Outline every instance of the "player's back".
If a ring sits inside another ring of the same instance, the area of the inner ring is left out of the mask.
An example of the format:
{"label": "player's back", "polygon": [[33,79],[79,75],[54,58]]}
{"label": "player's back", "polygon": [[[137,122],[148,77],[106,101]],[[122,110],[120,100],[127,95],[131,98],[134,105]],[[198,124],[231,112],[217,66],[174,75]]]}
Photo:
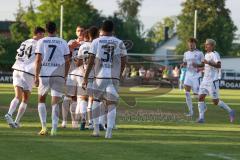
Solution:
{"label": "player's back", "polygon": [[41,69],[40,76],[44,76],[48,77],[55,76],[59,76],[63,77],[64,76],[65,58],[64,56],[69,54],[69,49],[66,41],[60,38],[56,37],[46,37],[38,41],[37,47],[36,49],[36,53],[40,53],[42,56],[42,64]]}
{"label": "player's back", "polygon": [[11,67],[15,70],[17,70],[25,72],[32,74],[34,74],[34,65],[33,65],[35,58],[35,53],[34,53],[36,46],[37,42],[38,41],[33,39],[29,39],[21,43],[20,47],[17,50],[17,54],[15,58],[16,60],[13,66]]}
{"label": "player's back", "polygon": [[95,53],[92,53],[96,55],[95,66],[95,74],[96,78],[110,78],[119,79],[120,74],[121,62],[121,57],[126,56],[127,54],[125,46],[123,42],[119,39],[115,37],[111,36],[103,36],[96,39],[92,42],[92,46],[90,52],[94,52]]}
{"label": "player's back", "polygon": [[[79,60],[80,59],[84,60],[83,61],[83,65],[80,67],[83,72],[85,72],[87,68],[89,57],[89,51],[91,47],[91,42],[84,42],[80,47],[78,53]],[[93,68],[90,72],[89,77],[89,78],[93,79],[91,78],[94,78],[94,72]]]}

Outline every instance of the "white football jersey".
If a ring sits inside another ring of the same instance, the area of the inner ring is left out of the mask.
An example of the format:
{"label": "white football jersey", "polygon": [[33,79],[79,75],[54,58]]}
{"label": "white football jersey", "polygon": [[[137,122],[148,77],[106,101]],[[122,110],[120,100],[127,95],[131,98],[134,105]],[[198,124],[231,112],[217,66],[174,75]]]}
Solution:
{"label": "white football jersey", "polygon": [[29,40],[24,41],[17,50],[16,60],[13,66],[11,67],[15,70],[23,71],[24,72],[28,73],[32,75],[35,75],[35,66],[34,68],[35,60],[35,49],[37,44],[37,40],[31,39],[27,39]]}
{"label": "white football jersey", "polygon": [[118,79],[120,78],[121,62],[121,57],[127,56],[127,53],[126,48],[123,42],[119,39],[115,37],[111,36],[101,36],[93,41],[90,48],[89,52],[91,55],[91,53],[95,55],[95,64],[94,69],[96,78],[104,79],[105,78],[110,79],[108,78]]}
{"label": "white football jersey", "polygon": [[41,39],[37,42],[37,46],[35,52],[36,53],[40,53],[42,56],[42,63],[41,67],[40,76],[44,77],[48,77],[57,76],[64,77],[65,71],[65,55],[69,55],[70,53],[68,45],[66,41],[60,38],[56,37],[46,37]]}
{"label": "white football jersey", "polygon": [[[70,67],[69,71],[69,75],[75,75],[82,76],[83,72],[83,71],[79,66],[78,68],[74,62],[74,58],[75,60],[78,56],[78,52],[79,48],[83,43],[82,41],[79,46],[75,48],[74,49],[72,55]],[[68,45],[72,45],[70,44],[72,43],[76,40],[70,40],[68,43]]]}
{"label": "white football jersey", "polygon": [[[89,57],[89,51],[91,46],[91,42],[84,42],[80,47],[78,53],[78,58],[83,60],[83,65],[79,67],[84,71],[83,75],[83,77],[86,71]],[[90,73],[88,78],[92,78],[90,79],[94,78],[94,68],[93,68]]]}
{"label": "white football jersey", "polygon": [[186,76],[201,76],[201,74],[198,69],[198,68],[193,67],[193,64],[201,64],[204,60],[204,55],[201,51],[197,50],[193,50],[195,51],[188,51],[184,53],[184,55],[183,62],[187,63],[187,69]]}
{"label": "white football jersey", "polygon": [[[220,68],[216,68],[211,66],[207,64],[205,64],[204,69],[204,74],[203,81],[210,81],[208,82],[214,81],[219,79],[219,77],[221,70]],[[205,58],[207,61],[214,62],[214,63],[221,62],[221,60],[219,54],[215,51],[213,52],[207,53],[205,54]]]}

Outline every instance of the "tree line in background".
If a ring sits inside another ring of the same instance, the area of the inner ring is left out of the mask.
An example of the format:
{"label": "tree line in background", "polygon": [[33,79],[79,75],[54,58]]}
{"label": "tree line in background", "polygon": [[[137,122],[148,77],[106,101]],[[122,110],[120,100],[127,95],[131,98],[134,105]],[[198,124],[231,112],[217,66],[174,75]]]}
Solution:
{"label": "tree line in background", "polygon": [[182,10],[180,16],[167,17],[153,25],[154,26],[144,33],[144,27],[138,15],[143,0],[117,0],[118,6],[118,10],[112,15],[107,17],[102,15],[101,12],[92,5],[89,0],[67,0],[63,1],[59,0],[40,0],[40,5],[35,8],[33,0],[31,0],[27,8],[23,8],[20,2],[16,15],[16,22],[10,26],[11,37],[9,38],[0,37],[0,59],[6,61],[7,63],[14,62],[14,58],[16,54],[16,50],[21,42],[32,36],[32,32],[35,26],[39,25],[44,27],[45,23],[50,20],[55,21],[59,27],[60,25],[60,10],[61,2],[64,6],[64,18],[63,35],[64,39],[69,40],[75,37],[75,27],[79,24],[85,27],[89,27],[92,25],[100,26],[101,22],[105,19],[112,19],[115,24],[115,33],[118,38],[125,40],[132,40],[134,44],[133,48],[128,52],[137,53],[153,53],[157,46],[164,41],[164,31],[167,26],[168,28],[168,33],[170,37],[177,34],[181,42],[176,49],[177,54],[182,54],[186,49],[186,42],[188,38],[193,36],[194,10],[198,10],[198,26],[197,38],[199,42],[199,46],[202,50],[205,38],[214,38],[217,42],[217,49],[221,55],[236,55],[240,54],[240,49],[239,45],[232,45],[234,34],[237,29],[230,16],[230,12],[225,5],[226,0],[220,0],[216,1],[210,0],[187,0],[182,3]]}

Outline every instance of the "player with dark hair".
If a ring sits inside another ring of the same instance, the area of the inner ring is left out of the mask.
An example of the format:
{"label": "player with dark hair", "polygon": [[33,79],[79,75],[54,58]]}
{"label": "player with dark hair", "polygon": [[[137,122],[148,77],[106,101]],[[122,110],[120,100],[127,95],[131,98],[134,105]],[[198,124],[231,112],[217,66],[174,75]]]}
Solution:
{"label": "player with dark hair", "polygon": [[125,67],[127,59],[127,53],[126,49],[121,40],[113,36],[113,32],[114,26],[113,22],[111,20],[107,20],[103,22],[101,29],[102,36],[92,41],[89,53],[90,54],[88,63],[82,86],[86,88],[89,81],[89,76],[94,65],[95,79],[93,85],[93,96],[94,98],[92,106],[92,112],[94,127],[93,136],[99,136],[99,126],[100,106],[100,102],[104,99],[106,100],[106,104],[108,109],[107,118],[107,128],[105,138],[112,138],[112,130],[114,126],[116,117],[116,108],[118,103],[119,97],[118,91],[119,85],[119,81],[122,76],[122,73]]}
{"label": "player with dark hair", "polygon": [[62,107],[62,119],[63,119],[62,123],[62,127],[65,128],[67,125],[67,118],[69,110],[70,110],[72,122],[72,128],[78,128],[78,121],[79,120],[75,119],[79,117],[76,115],[77,97],[77,90],[78,82],[77,80],[79,76],[81,76],[83,71],[79,69],[79,65],[77,60],[77,56],[79,48],[83,42],[83,36],[84,28],[79,25],[76,28],[76,33],[77,39],[73,39],[68,42],[71,54],[71,62],[69,71],[66,83],[66,92],[65,96],[63,100]]}
{"label": "player with dark hair", "polygon": [[[34,78],[35,72],[34,67],[35,55],[35,51],[36,45],[38,40],[44,37],[45,30],[41,27],[37,26],[34,30],[34,34],[33,38],[27,40],[22,43],[21,43],[20,47],[17,51],[16,60],[12,68],[13,68],[13,84],[15,92],[15,97],[11,102],[8,113],[5,116],[5,118],[10,127],[15,128],[16,128],[20,127],[19,123],[21,118],[25,112],[28,102],[31,91],[34,84]],[[21,101],[15,121],[13,121],[12,116],[18,105],[20,101]]]}
{"label": "player with dark hair", "polygon": [[198,95],[200,82],[200,79],[202,75],[199,68],[201,68],[200,67],[204,61],[204,54],[196,48],[196,46],[197,40],[194,38],[190,38],[187,43],[189,51],[188,49],[188,51],[184,53],[183,64],[186,68],[187,70],[185,76],[184,84],[186,100],[187,107],[188,105],[189,113],[186,115],[192,117],[193,115],[193,107],[192,100],[190,92],[192,91],[196,99],[198,99]]}
{"label": "player with dark hair", "polygon": [[51,98],[52,110],[52,125],[51,134],[52,136],[56,135],[59,117],[59,105],[61,98],[64,94],[65,79],[66,79],[68,73],[70,61],[70,53],[69,48],[66,41],[56,36],[57,31],[56,26],[54,22],[48,22],[46,25],[46,29],[48,33],[48,36],[38,41],[37,46],[35,51],[36,55],[35,67],[36,71],[35,80],[35,84],[38,88],[38,110],[41,123],[43,129],[38,133],[41,135],[47,135],[47,127],[46,122],[47,114],[46,107],[45,102],[46,104],[46,98],[50,89],[52,100]]}
{"label": "player with dark hair", "polygon": [[[78,103],[76,112],[79,118],[81,115],[81,121],[82,121],[81,125],[80,130],[84,130],[87,117],[88,116],[88,121],[89,119],[88,125],[89,123],[89,129],[93,129],[92,122],[93,124],[92,120],[91,111],[93,99],[93,84],[94,74],[94,70],[92,69],[88,78],[88,83],[87,88],[88,89],[84,90],[82,88],[83,77],[79,77],[79,82],[80,84],[79,89],[77,94],[78,96]],[[79,61],[84,65],[80,66],[82,71],[84,71],[82,75],[83,76],[84,76],[89,58],[89,52],[91,45],[92,41],[97,38],[98,38],[99,34],[98,28],[93,26],[84,32],[84,42],[80,47],[78,53]]]}

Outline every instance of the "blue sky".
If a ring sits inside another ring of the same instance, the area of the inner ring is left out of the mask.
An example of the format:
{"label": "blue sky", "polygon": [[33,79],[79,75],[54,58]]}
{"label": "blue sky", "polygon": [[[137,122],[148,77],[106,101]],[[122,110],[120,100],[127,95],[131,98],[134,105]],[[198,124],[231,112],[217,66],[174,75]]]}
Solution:
{"label": "blue sky", "polygon": [[[139,16],[145,27],[145,30],[149,28],[155,23],[162,20],[164,17],[178,15],[181,11],[181,7],[180,5],[183,0],[143,0],[143,2],[142,6],[140,10]],[[16,11],[18,4],[18,0],[0,0],[1,4],[5,4],[4,5],[0,5],[0,20],[14,20],[14,13],[16,13]],[[117,11],[117,0],[90,0],[94,6],[98,9],[102,11],[102,14],[107,15],[111,15],[116,9]],[[235,24],[240,30],[240,18],[239,14],[240,6],[240,0],[227,0],[227,6],[231,11],[231,16]],[[22,4],[28,4],[30,0],[21,0]],[[35,4],[39,4],[39,0],[35,0]],[[240,31],[237,32],[240,33]]]}

